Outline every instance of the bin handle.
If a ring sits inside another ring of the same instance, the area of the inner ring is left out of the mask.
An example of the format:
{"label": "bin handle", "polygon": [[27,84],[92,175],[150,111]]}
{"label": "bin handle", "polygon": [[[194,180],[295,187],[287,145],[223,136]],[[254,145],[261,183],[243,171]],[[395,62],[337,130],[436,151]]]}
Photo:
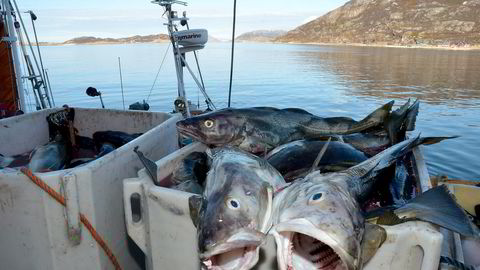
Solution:
{"label": "bin handle", "polygon": [[141,182],[138,178],[132,178],[130,179],[125,179],[123,184],[124,190],[124,197],[125,217],[127,232],[130,237],[142,250],[145,254],[147,251],[146,245],[145,216],[144,210],[145,201],[144,190],[143,186]]}
{"label": "bin handle", "polygon": [[[431,231],[429,228],[424,228],[425,233],[416,233],[416,239],[418,242],[418,244],[422,249],[424,253],[421,270],[434,270],[438,269],[441,252],[443,237],[443,235],[435,231]],[[436,243],[432,245],[432,242]]]}

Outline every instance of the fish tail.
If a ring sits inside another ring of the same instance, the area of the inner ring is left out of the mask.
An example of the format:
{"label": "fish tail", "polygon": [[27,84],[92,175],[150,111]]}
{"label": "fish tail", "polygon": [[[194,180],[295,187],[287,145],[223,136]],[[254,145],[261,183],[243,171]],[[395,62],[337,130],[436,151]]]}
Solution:
{"label": "fish tail", "polygon": [[420,220],[432,223],[453,231],[465,236],[478,236],[478,229],[476,230],[472,225],[470,220],[463,209],[459,206],[454,197],[449,191],[445,185],[441,185],[431,189],[419,195],[408,202],[408,203],[394,211],[399,217],[403,214],[412,213],[407,215],[408,219],[414,218]]}
{"label": "fish tail", "polygon": [[379,164],[385,164],[380,168],[376,169],[382,169],[390,165],[398,158],[403,156],[409,152],[415,147],[422,145],[430,145],[438,143],[444,140],[458,138],[459,136],[430,137],[422,137],[421,138],[419,134],[416,138],[413,138],[403,142],[398,143],[395,145],[383,151],[372,159],[378,158],[380,160]]}
{"label": "fish tail", "polygon": [[430,145],[438,143],[444,140],[458,138],[461,136],[447,136],[445,137],[426,137],[420,138],[417,145]]}
{"label": "fish tail", "polygon": [[378,126],[384,123],[387,119],[390,113],[392,107],[394,103],[394,101],[393,100],[388,103],[382,106],[371,113],[362,120],[357,123],[353,129],[354,132],[359,132],[372,127]]}
{"label": "fish tail", "polygon": [[415,128],[416,120],[419,110],[420,101],[418,99],[412,104],[413,105],[409,107],[405,122],[405,127],[406,131],[413,131]]}
{"label": "fish tail", "polygon": [[[372,187],[375,181],[374,180],[380,171],[386,168],[395,162],[397,158],[401,157],[410,152],[413,148],[422,144],[434,144],[447,139],[455,138],[458,136],[450,137],[423,137],[417,136],[416,138],[412,138],[398,143],[390,147],[371,158],[345,171],[348,174],[353,177],[351,180],[355,182],[351,184],[361,187],[357,191],[357,195],[361,197],[365,192],[367,193]],[[358,182],[357,176],[360,178],[360,182]]]}
{"label": "fish tail", "polygon": [[407,131],[413,131],[415,128],[416,118],[418,114],[419,108],[419,102],[418,98],[411,106],[410,103],[410,98],[406,103],[396,110],[390,113],[384,125],[390,140],[391,144],[395,144],[405,139]]}

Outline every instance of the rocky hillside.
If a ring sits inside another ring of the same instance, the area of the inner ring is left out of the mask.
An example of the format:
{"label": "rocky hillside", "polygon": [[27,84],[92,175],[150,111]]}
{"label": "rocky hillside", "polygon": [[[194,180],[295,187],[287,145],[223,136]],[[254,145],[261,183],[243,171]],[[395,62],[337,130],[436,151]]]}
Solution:
{"label": "rocky hillside", "polygon": [[76,44],[74,45],[95,44],[114,44],[137,43],[153,43],[168,42],[169,40],[168,35],[162,34],[155,35],[151,35],[143,36],[138,35],[130,37],[120,38],[108,38],[86,37],[80,37],[68,40],[62,43],[64,44],[62,45]]}
{"label": "rocky hillside", "polygon": [[281,30],[259,30],[255,31],[249,32],[242,34],[236,38],[237,41],[248,42],[270,42],[274,40],[274,39],[278,37],[286,34],[288,32]]}
{"label": "rocky hillside", "polygon": [[480,44],[480,0],[351,0],[343,6],[293,30],[274,41],[281,42],[322,43],[352,43],[375,44],[404,45],[448,45],[459,46]]}

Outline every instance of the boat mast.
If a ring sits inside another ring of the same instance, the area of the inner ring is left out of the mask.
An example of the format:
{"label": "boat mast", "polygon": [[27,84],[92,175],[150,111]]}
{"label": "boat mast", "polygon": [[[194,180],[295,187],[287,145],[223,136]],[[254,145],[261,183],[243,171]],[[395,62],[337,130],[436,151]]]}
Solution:
{"label": "boat mast", "polygon": [[[190,115],[190,106],[186,94],[184,82],[184,67],[188,71],[204,96],[208,107],[215,109],[215,106],[206,92],[203,83],[197,79],[193,71],[188,64],[185,58],[186,52],[194,52],[203,48],[208,39],[208,32],[203,29],[190,30],[187,23],[188,18],[184,15],[183,17],[179,17],[176,11],[172,10],[172,5],[177,4],[185,6],[188,4],[184,1],[172,0],[153,0],[152,3],[165,7],[165,13],[167,14],[168,22],[163,25],[167,26],[170,41],[172,45],[177,78],[178,90],[178,97],[175,102],[176,110],[185,113],[188,118]],[[187,25],[187,30],[179,31],[177,28],[178,21],[183,26]],[[199,68],[198,62],[197,67]],[[199,72],[201,74],[200,69]]]}
{"label": "boat mast", "polygon": [[[31,81],[33,90],[37,92],[39,100],[40,100],[41,108],[37,105],[37,110],[52,107],[52,104],[43,70],[41,69],[36,57],[35,53],[28,34],[19,9],[16,0],[12,0],[15,8],[16,14],[15,19],[19,18],[17,19],[21,22],[19,24],[17,20],[14,24],[17,32],[17,35],[21,43],[20,45],[24,55],[29,74],[27,78]],[[36,67],[39,75],[37,75],[30,58],[24,45],[22,38],[21,28],[23,28],[25,37],[26,37],[28,48],[29,46]],[[10,0],[7,1],[10,3]],[[46,104],[45,99],[47,102]]]}
{"label": "boat mast", "polygon": [[[184,107],[187,117],[191,116],[187,97],[186,96],[185,88],[184,83],[183,68],[184,64],[181,56],[179,51],[179,47],[173,35],[173,33],[177,31],[175,21],[179,21],[176,11],[172,11],[172,4],[178,4],[186,6],[187,4],[186,2],[173,0],[155,0],[151,2],[153,3],[165,7],[165,13],[167,14],[168,22],[163,25],[167,26],[168,31],[173,50],[177,78],[178,92],[178,98],[177,98]],[[178,103],[178,101],[175,102]]]}
{"label": "boat mast", "polygon": [[17,39],[15,35],[15,30],[14,23],[12,17],[13,10],[9,0],[0,0],[1,7],[0,11],[5,23],[6,36],[0,38],[0,42],[6,42],[11,49],[11,52],[13,60],[13,68],[15,75],[15,82],[18,99],[17,110],[21,110],[26,113],[27,107],[25,102],[24,87],[22,80],[22,75],[23,73],[20,62],[20,58],[18,50],[18,44]]}

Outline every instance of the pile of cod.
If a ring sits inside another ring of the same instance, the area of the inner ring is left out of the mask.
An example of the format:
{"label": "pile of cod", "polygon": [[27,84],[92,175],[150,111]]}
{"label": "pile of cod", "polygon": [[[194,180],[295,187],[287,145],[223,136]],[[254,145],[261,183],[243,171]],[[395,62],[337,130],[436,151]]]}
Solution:
{"label": "pile of cod", "polygon": [[[386,239],[386,231],[379,224],[392,225],[411,220],[427,221],[468,236],[476,235],[476,231],[467,216],[444,187],[437,187],[413,198],[412,175],[407,156],[411,149],[419,145],[433,144],[452,137],[414,137],[406,140],[406,132],[414,129],[419,103],[417,99],[412,105],[409,101],[392,112],[393,101],[382,106],[360,121],[345,117],[322,118],[301,109],[280,109],[265,107],[221,110],[185,119],[176,124],[179,132],[211,147],[205,153],[193,152],[183,160],[172,176],[173,188],[200,194],[190,198],[191,217],[197,229],[198,243],[201,264],[208,269],[251,269],[259,260],[259,248],[269,233],[274,235],[277,247],[278,269],[361,269]],[[367,212],[372,209],[368,217],[377,216],[377,224],[366,222]],[[379,186],[386,186],[387,196],[382,196]]]}
{"label": "pile of cod", "polygon": [[45,118],[48,124],[49,134],[49,140],[46,144],[40,145],[28,152],[12,156],[3,156],[0,152],[0,170],[7,168],[16,168],[25,167],[34,172],[48,172],[78,167],[100,158],[142,135],[142,133],[129,134],[121,131],[114,131],[110,130],[93,132],[92,138],[78,135],[79,131],[73,125],[75,118],[75,112],[74,108],[67,108],[50,114]]}

